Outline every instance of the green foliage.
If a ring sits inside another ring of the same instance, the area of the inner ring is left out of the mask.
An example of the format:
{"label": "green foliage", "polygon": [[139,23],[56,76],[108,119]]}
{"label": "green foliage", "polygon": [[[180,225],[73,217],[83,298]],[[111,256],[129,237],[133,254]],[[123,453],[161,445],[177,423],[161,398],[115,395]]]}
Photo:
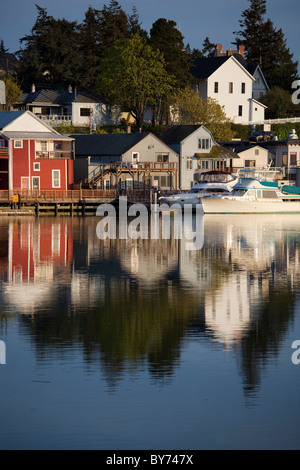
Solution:
{"label": "green foliage", "polygon": [[176,93],[173,98],[173,109],[172,113],[174,117],[175,122],[179,121],[180,124],[202,124],[209,130],[217,141],[227,141],[233,138],[234,134],[231,128],[231,121],[227,118],[223,108],[217,102],[217,101],[211,98],[204,100],[200,98],[198,93],[188,88],[187,88]]}
{"label": "green foliage", "polygon": [[241,124],[231,123],[231,128],[234,134],[234,137],[239,139],[247,141],[250,138],[251,134],[251,126],[249,125],[245,125]]}
{"label": "green foliage", "polygon": [[5,104],[6,109],[7,109],[15,103],[19,102],[22,91],[21,89],[14,79],[9,77],[3,77],[2,80],[3,80],[5,84],[6,98],[6,106]]}
{"label": "green foliage", "polygon": [[266,0],[250,0],[250,8],[246,9],[242,14],[242,20],[240,20],[241,30],[233,32],[237,34],[236,43],[241,43],[245,45],[245,50],[246,58],[249,62],[261,64],[260,65],[270,88],[277,86],[290,91],[292,82],[297,78],[298,70],[297,71],[298,63],[293,61],[293,56],[287,46],[284,35],[281,29],[276,30],[275,26],[270,19],[264,20],[264,16],[266,13]]}
{"label": "green foliage", "polygon": [[276,124],[272,124],[271,126],[271,130],[281,139],[286,139],[290,133],[291,129],[295,129],[297,135],[299,136],[300,134],[300,123],[288,122],[286,123]]}
{"label": "green foliage", "polygon": [[139,35],[135,35],[124,41],[118,41],[111,47],[106,50],[103,58],[100,63],[99,78],[97,84],[97,91],[108,98],[112,104],[121,105],[123,109],[131,113],[137,124],[138,128],[142,128],[146,106],[155,104],[160,100],[164,100],[171,90],[172,84],[172,78],[166,73],[164,59],[159,51],[154,51],[144,38]]}
{"label": "green foliage", "polygon": [[267,106],[266,113],[266,118],[270,119],[275,118],[280,118],[293,117],[296,107],[292,102],[291,93],[276,86],[268,91],[264,98],[261,101]]}

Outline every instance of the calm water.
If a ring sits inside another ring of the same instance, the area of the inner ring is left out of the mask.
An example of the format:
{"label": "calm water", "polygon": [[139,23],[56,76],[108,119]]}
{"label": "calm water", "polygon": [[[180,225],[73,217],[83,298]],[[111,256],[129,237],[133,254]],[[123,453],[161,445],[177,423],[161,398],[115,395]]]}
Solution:
{"label": "calm water", "polygon": [[5,345],[5,364],[0,364],[0,449],[65,449],[146,450],[175,449],[300,449],[300,365],[294,364],[292,343],[300,338],[300,215],[218,216],[204,215],[193,219],[200,242],[197,250],[187,250],[187,239],[130,240],[99,240],[96,234],[97,218],[0,218],[0,339]]}

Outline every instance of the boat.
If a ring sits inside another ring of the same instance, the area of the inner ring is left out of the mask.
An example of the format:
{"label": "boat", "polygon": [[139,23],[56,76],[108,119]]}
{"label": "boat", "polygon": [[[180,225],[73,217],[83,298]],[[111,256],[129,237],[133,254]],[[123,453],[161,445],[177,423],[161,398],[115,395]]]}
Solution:
{"label": "boat", "polygon": [[201,201],[204,214],[213,213],[277,213],[300,213],[300,187],[292,186],[284,181],[276,180],[270,181],[260,180],[256,178],[240,178],[232,190],[229,194],[206,196],[201,198]]}
{"label": "boat", "polygon": [[207,194],[226,193],[230,192],[235,184],[238,180],[238,176],[227,172],[222,171],[212,170],[201,174],[197,184],[188,192],[179,193],[167,196],[163,196],[159,198],[159,205],[166,204],[170,207],[175,204],[182,207],[186,204],[192,205],[192,209],[201,203],[201,197]]}

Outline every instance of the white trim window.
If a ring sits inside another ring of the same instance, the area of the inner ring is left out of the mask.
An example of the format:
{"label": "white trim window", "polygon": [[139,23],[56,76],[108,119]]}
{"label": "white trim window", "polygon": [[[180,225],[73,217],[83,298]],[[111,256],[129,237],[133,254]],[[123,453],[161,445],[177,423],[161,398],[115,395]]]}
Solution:
{"label": "white trim window", "polygon": [[23,140],[14,140],[14,148],[23,148]]}
{"label": "white trim window", "polygon": [[193,157],[186,157],[186,169],[188,170],[192,170],[193,168]]}
{"label": "white trim window", "polygon": [[60,188],[60,170],[52,170],[52,187],[55,188]]}
{"label": "white trim window", "polygon": [[132,160],[135,164],[136,163],[139,161],[139,152],[132,152]]}
{"label": "white trim window", "polygon": [[34,162],[33,165],[33,171],[40,171],[40,162]]}
{"label": "white trim window", "polygon": [[38,176],[32,176],[32,189],[35,190],[39,190],[40,188],[40,177]]}

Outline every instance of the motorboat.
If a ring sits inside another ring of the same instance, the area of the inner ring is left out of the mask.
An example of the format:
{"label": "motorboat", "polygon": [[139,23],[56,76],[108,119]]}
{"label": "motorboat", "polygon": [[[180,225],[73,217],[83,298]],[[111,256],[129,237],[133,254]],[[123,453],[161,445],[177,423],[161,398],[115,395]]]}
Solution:
{"label": "motorboat", "polygon": [[159,197],[159,205],[165,204],[170,207],[175,204],[182,208],[185,205],[190,205],[194,208],[201,203],[201,197],[208,194],[210,195],[218,193],[227,193],[231,191],[234,185],[238,180],[237,175],[233,175],[229,172],[217,171],[209,171],[201,174],[198,181],[190,191]]}
{"label": "motorboat", "polygon": [[230,193],[209,196],[207,195],[201,198],[202,206],[204,213],[295,213],[300,213],[300,187],[293,186],[282,181],[267,181],[254,178],[240,178]]}

